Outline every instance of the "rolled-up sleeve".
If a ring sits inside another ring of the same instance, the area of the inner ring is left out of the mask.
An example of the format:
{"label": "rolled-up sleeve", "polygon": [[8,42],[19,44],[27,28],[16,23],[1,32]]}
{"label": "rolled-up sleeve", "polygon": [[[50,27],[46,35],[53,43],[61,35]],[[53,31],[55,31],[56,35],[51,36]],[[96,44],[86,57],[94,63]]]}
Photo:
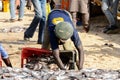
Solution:
{"label": "rolled-up sleeve", "polygon": [[8,54],[1,44],[0,45],[0,53],[3,59],[4,59],[8,58]]}

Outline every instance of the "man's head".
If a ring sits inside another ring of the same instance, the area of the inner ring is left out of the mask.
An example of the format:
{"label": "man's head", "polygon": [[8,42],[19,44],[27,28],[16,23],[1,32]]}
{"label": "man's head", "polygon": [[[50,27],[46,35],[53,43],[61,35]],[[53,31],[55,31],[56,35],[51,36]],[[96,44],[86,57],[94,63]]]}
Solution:
{"label": "man's head", "polygon": [[72,25],[68,22],[62,22],[58,23],[55,27],[55,34],[61,41],[65,41],[69,39],[73,34],[73,29]]}

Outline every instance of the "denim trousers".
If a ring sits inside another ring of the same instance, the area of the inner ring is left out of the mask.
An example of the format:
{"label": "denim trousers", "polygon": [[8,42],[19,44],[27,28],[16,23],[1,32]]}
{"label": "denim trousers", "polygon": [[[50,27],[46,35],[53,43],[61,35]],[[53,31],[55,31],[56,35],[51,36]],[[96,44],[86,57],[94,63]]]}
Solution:
{"label": "denim trousers", "polygon": [[42,43],[43,41],[44,32],[46,21],[46,0],[31,0],[33,4],[35,13],[35,15],[30,25],[26,31],[25,31],[24,35],[26,38],[30,38],[34,36],[33,35],[38,25],[39,27],[38,38],[38,42]]}
{"label": "denim trousers", "polygon": [[[9,5],[10,11],[11,19],[15,19],[16,17],[16,8],[15,1],[17,0],[10,0],[10,7]],[[19,19],[22,19],[24,15],[24,10],[25,4],[25,0],[20,0],[20,4],[19,15]]]}
{"label": "denim trousers", "polygon": [[116,25],[117,15],[117,9],[119,1],[120,0],[102,0],[102,10],[105,15],[106,16],[109,23],[109,26],[114,25]]}

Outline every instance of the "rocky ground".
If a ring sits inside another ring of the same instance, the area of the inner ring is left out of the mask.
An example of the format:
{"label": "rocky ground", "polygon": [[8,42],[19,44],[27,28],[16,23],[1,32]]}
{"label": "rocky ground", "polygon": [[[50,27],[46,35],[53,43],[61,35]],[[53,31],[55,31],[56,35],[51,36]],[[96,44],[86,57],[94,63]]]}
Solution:
{"label": "rocky ground", "polygon": [[[109,69],[113,70],[120,69],[120,35],[119,33],[115,34],[106,34],[102,33],[103,28],[107,23],[106,19],[104,16],[101,16],[97,17],[91,18],[90,23],[91,21],[91,28],[89,33],[87,33],[83,32],[80,28],[82,27],[77,27],[84,49],[85,56],[84,67],[85,68],[105,69]],[[29,11],[27,10],[26,9],[25,14],[23,21],[17,21],[12,23],[7,20],[10,18],[10,14],[8,13],[0,12],[0,42],[4,47],[8,53],[13,66],[14,67],[20,68],[21,66],[21,49],[24,47],[30,47],[41,48],[41,45],[37,44],[36,44],[38,32],[36,31],[34,36],[31,38],[30,42],[27,42],[23,40],[23,37],[25,29],[29,26],[30,23],[33,18],[34,14],[33,11]],[[5,66],[4,62],[3,65],[4,66]]]}

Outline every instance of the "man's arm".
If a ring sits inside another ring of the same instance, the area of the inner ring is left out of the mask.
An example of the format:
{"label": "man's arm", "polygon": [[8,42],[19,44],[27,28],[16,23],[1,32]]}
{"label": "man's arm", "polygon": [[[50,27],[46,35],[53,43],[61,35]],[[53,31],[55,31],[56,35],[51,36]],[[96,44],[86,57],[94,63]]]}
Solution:
{"label": "man's arm", "polygon": [[8,67],[12,67],[12,65],[10,61],[9,57],[5,59],[2,58],[4,62]]}
{"label": "man's arm", "polygon": [[84,57],[83,46],[81,45],[77,46],[76,46],[78,53],[78,59],[77,66],[79,70],[83,68]]}
{"label": "man's arm", "polygon": [[7,66],[12,67],[12,65],[9,58],[8,54],[1,44],[0,45],[0,53],[2,57],[2,59]]}
{"label": "man's arm", "polygon": [[62,61],[60,58],[60,54],[59,49],[55,49],[54,51],[53,49],[53,55],[55,59],[55,61],[56,61],[58,66],[59,66],[60,69],[65,70],[66,70]]}

